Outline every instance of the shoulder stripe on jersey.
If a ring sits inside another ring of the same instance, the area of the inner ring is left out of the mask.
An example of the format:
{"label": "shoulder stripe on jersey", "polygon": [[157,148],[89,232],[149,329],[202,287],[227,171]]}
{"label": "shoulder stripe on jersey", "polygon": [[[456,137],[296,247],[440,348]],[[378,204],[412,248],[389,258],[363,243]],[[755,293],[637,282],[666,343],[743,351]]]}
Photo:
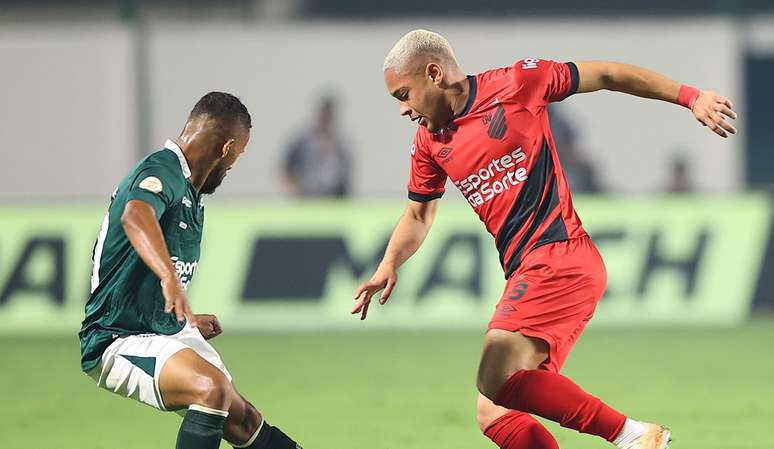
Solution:
{"label": "shoulder stripe on jersey", "polygon": [[570,70],[571,78],[571,85],[565,98],[569,97],[577,92],[579,85],[579,72],[577,67],[574,62],[567,62],[566,64]]}
{"label": "shoulder stripe on jersey", "polygon": [[408,195],[408,199],[418,202],[428,202],[442,197],[445,192],[441,192],[429,194],[422,194],[410,191],[409,190]]}

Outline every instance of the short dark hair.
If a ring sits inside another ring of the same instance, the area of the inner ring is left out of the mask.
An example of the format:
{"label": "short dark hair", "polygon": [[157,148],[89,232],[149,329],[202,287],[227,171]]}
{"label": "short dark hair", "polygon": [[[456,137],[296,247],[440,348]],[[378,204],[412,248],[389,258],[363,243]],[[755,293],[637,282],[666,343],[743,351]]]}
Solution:
{"label": "short dark hair", "polygon": [[207,116],[216,119],[223,126],[232,129],[236,126],[241,126],[247,129],[251,129],[251,117],[246,107],[239,98],[228,93],[220,92],[209,92],[202,97],[196,104],[189,115],[189,120],[193,119],[200,116]]}

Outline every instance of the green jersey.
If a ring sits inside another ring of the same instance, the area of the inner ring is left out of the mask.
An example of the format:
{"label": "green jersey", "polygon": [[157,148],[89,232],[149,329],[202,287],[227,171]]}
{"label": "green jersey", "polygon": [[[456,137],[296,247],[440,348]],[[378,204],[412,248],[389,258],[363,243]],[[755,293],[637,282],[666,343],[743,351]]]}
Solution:
{"label": "green jersey", "polygon": [[165,148],[146,157],[123,179],[112,195],[111,202],[103,221],[93,252],[93,266],[90,297],[85,307],[85,318],[79,333],[83,371],[89,371],[97,365],[105,349],[117,338],[128,335],[149,333],[171,335],[181,330],[183,325],[177,321],[175,315],[164,312],[165,302],[158,277],[147,267],[130,243],[121,223],[121,216],[129,200],[140,200],[150,204],[154,209],[172,260],[184,287],[188,286],[198,264],[203,223],[204,209],[200,195],[188,180],[191,173],[182,151],[174,142],[167,140]]}

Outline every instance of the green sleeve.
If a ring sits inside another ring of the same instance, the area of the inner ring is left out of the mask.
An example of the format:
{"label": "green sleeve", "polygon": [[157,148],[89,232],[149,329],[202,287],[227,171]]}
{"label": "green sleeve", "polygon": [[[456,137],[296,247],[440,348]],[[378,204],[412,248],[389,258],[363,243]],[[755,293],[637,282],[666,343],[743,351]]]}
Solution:
{"label": "green sleeve", "polygon": [[158,220],[168,208],[182,199],[184,189],[183,180],[180,174],[175,174],[169,168],[162,165],[150,165],[141,169],[137,174],[130,185],[126,200],[127,202],[134,199],[140,200],[150,204],[154,209]]}

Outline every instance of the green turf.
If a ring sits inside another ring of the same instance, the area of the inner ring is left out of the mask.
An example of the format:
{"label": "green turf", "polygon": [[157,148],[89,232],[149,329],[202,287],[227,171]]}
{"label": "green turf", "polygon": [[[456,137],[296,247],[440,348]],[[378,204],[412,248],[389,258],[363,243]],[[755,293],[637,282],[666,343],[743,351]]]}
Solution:
{"label": "green turf", "polygon": [[[269,420],[297,439],[307,449],[466,449],[495,447],[478,432],[474,419],[474,376],[482,334],[469,332],[415,333],[367,333],[221,336],[215,342],[242,392],[266,413]],[[774,322],[765,320],[740,329],[646,330],[590,330],[581,340],[563,371],[584,387],[634,417],[661,422],[674,429],[674,449],[774,449]],[[173,448],[179,420],[174,414],[165,414],[98,389],[79,370],[76,339],[61,338],[0,338],[0,447],[4,449]],[[603,441],[551,425],[563,449],[588,449],[609,447]]]}

